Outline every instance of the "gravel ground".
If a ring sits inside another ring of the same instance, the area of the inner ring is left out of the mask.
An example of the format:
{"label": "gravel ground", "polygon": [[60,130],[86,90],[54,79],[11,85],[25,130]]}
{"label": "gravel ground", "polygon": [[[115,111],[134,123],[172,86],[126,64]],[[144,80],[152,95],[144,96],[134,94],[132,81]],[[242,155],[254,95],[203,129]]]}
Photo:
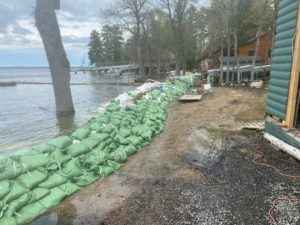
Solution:
{"label": "gravel ground", "polygon": [[[197,160],[201,155],[194,155],[194,161],[190,161],[191,155],[187,157],[185,172],[180,176],[165,176],[147,180],[143,187],[143,191],[131,196],[124,205],[111,212],[100,224],[134,224],[138,225],[149,224],[201,224],[205,225],[226,224],[252,225],[257,224],[271,224],[268,215],[268,211],[276,197],[300,197],[299,182],[279,175],[270,169],[255,165],[252,161],[256,153],[254,149],[258,148],[265,156],[261,161],[280,166],[281,170],[293,174],[299,173],[299,163],[282,153],[275,150],[265,143],[260,134],[250,137],[232,135],[225,137],[224,143],[217,160],[208,167],[203,167]],[[281,204],[274,211],[274,217],[277,218],[278,224],[291,225],[300,224],[299,204]],[[175,174],[170,168],[170,174]]]}
{"label": "gravel ground", "polygon": [[[229,130],[236,126],[236,120],[248,120],[260,118],[263,111],[258,109],[259,104],[265,100],[266,90],[253,90],[245,88],[215,88],[212,95],[205,96],[201,102],[184,104],[176,102],[170,105],[168,109],[168,118],[165,124],[165,131],[154,139],[150,146],[129,159],[121,170],[110,176],[85,188],[73,196],[67,199],[52,211],[35,221],[32,225],[79,225],[83,224],[102,225],[145,225],[159,224],[166,225],[170,224],[229,225],[271,225],[268,213],[274,199],[281,197],[300,198],[300,181],[281,176],[271,169],[252,163],[253,159],[258,156],[263,156],[257,160],[274,165],[283,172],[296,175],[300,175],[300,164],[289,156],[271,147],[262,137],[262,133],[250,132],[237,133]],[[272,213],[280,225],[300,225],[300,203],[280,203]]]}

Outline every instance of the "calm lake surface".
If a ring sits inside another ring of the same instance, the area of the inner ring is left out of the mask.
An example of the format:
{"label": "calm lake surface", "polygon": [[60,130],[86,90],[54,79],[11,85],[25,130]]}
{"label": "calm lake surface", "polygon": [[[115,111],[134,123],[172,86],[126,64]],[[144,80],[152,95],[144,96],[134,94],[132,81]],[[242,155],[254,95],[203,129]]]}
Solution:
{"label": "calm lake surface", "polygon": [[[69,134],[74,130],[82,126],[95,114],[95,110],[103,103],[108,101],[117,96],[125,91],[133,90],[135,86],[128,86],[105,84],[103,82],[109,82],[108,77],[104,78],[93,73],[83,73],[71,73],[71,83],[76,84],[81,84],[86,81],[89,85],[71,85],[73,100],[76,112],[74,116],[63,117],[59,119],[56,117],[53,87],[51,84],[18,84],[17,86],[5,87],[0,87],[0,154],[10,153],[19,150],[26,149],[43,142],[55,136],[62,134]],[[0,68],[0,82],[11,81],[34,83],[47,83],[51,82],[51,76],[48,68]],[[124,78],[125,80],[134,79],[135,78],[129,76]]]}

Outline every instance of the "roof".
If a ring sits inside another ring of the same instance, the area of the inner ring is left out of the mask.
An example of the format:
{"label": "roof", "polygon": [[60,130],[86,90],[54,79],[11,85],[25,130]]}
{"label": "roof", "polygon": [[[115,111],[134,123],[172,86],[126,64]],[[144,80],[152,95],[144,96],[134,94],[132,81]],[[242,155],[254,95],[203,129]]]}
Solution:
{"label": "roof", "polygon": [[[246,45],[253,42],[257,40],[257,36],[251,38],[243,44],[239,45],[239,47],[245,45]],[[262,37],[269,34],[271,32],[266,32],[268,33],[261,34],[260,38],[261,37]]]}

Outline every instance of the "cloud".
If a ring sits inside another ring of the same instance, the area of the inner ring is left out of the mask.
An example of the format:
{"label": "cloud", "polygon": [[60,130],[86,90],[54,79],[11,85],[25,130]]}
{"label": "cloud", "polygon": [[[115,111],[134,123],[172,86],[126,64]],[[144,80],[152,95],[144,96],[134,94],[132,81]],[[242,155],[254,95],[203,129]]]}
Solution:
{"label": "cloud", "polygon": [[[32,52],[42,52],[42,42],[36,27],[33,15],[35,3],[35,0],[18,0],[10,1],[0,0],[0,59],[5,55],[14,55],[17,53],[26,51],[26,54],[32,50]],[[100,9],[110,2],[109,0],[63,0],[61,3],[61,10],[56,11],[63,41],[65,47],[67,52],[75,53],[78,49],[81,55],[87,52],[87,45],[90,33],[94,29],[100,29],[101,25],[100,16]],[[72,65],[79,62],[71,62]],[[69,58],[77,58],[73,56]]]}

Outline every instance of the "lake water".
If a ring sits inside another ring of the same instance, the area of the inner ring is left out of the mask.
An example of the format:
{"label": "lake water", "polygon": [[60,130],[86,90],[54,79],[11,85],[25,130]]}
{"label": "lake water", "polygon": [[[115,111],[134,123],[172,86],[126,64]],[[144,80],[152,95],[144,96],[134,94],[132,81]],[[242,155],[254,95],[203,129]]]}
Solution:
{"label": "lake water", "polygon": [[[108,81],[108,77],[104,78],[93,73],[79,73],[71,73],[71,83],[76,84],[81,84],[86,81],[89,85],[71,85],[73,100],[76,112],[74,116],[63,117],[58,119],[56,115],[53,87],[51,84],[18,84],[17,86],[5,87],[0,87],[0,154],[9,153],[18,150],[25,149],[44,142],[52,137],[63,134],[69,134],[74,130],[82,126],[95,114],[95,110],[103,103],[108,101],[122,93],[136,88],[134,86],[110,85],[102,83]],[[0,68],[0,82],[9,81],[13,81],[33,83],[47,83],[51,82],[51,76],[48,68]],[[129,80],[135,78],[129,76],[122,79]]]}

